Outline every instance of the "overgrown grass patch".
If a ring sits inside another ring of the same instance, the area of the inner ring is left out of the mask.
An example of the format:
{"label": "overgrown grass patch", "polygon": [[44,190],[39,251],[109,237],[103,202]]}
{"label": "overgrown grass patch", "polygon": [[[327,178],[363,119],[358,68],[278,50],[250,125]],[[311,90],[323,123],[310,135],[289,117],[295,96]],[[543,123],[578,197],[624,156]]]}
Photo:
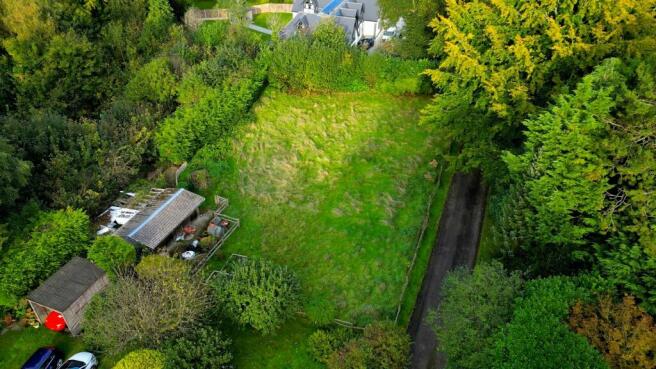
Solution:
{"label": "overgrown grass patch", "polygon": [[[269,89],[255,107],[253,121],[243,124],[227,147],[216,151],[221,162],[208,160],[207,151],[194,165],[207,168],[212,179],[210,188],[200,192],[210,199],[216,194],[229,198],[231,203],[226,213],[241,218],[242,226],[224,246],[223,254],[239,253],[251,257],[266,257],[277,263],[287,265],[299,275],[306,301],[304,309],[310,322],[338,318],[362,325],[377,319],[394,319],[399,297],[414,250],[414,244],[437,173],[432,163],[436,152],[431,128],[418,125],[420,109],[428,102],[428,98],[398,97],[372,92],[301,96],[282,93]],[[260,368],[266,363],[272,368],[306,368],[313,364],[306,354],[291,355],[292,351],[301,350],[312,328],[297,322],[283,328],[276,339],[253,337],[253,332],[236,336],[237,362],[241,368]],[[206,269],[220,268],[223,262],[216,257]],[[299,364],[284,363],[289,356]],[[280,345],[280,349],[272,350],[270,344]]]}

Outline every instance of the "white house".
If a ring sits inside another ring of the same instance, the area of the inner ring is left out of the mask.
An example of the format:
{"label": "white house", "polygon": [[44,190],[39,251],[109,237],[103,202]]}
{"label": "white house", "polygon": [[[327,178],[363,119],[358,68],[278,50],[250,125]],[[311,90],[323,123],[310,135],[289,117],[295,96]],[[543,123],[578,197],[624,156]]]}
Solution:
{"label": "white house", "polygon": [[377,0],[295,0],[292,7],[293,19],[285,28],[281,33],[281,38],[286,38],[290,37],[300,30],[312,31],[324,19],[332,18],[337,24],[343,27],[346,32],[348,42],[355,44],[362,38],[369,38],[376,39],[382,30],[382,22],[380,18],[380,12]]}

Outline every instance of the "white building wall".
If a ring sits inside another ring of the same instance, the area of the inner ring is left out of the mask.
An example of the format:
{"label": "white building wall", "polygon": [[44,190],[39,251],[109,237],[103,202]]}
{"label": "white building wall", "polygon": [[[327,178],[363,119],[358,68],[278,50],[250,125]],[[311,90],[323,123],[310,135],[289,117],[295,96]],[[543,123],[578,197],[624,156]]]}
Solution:
{"label": "white building wall", "polygon": [[362,23],[362,37],[367,38],[373,38],[375,39],[381,31],[380,26],[380,22],[365,21],[363,22]]}

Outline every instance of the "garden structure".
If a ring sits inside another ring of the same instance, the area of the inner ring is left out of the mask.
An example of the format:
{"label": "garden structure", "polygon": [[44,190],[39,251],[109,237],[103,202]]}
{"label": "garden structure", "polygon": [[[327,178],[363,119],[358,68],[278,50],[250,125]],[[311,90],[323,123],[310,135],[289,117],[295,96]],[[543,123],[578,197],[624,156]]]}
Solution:
{"label": "garden structure", "polygon": [[90,302],[93,296],[103,290],[109,281],[105,272],[94,264],[86,259],[79,257],[74,257],[37,288],[28,295],[28,301],[38,320],[42,324],[49,326],[49,320],[62,320],[64,324],[59,330],[68,329],[73,336],[79,334],[81,330],[81,322],[86,305]]}
{"label": "garden structure", "polygon": [[199,214],[198,210],[205,198],[185,189],[167,188],[169,189],[151,189],[150,193],[143,199],[135,198],[131,201],[110,208],[100,216],[100,220],[103,224],[98,234],[114,233],[132,244],[146,247],[153,250],[168,243],[182,230],[183,225],[196,218]]}

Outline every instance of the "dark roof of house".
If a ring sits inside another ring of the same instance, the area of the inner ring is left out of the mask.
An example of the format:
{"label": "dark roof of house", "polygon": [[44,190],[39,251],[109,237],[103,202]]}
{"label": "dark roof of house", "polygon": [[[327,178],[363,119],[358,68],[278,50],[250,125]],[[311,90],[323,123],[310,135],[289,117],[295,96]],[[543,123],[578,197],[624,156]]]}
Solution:
{"label": "dark roof of house", "polygon": [[141,210],[116,232],[117,234],[130,242],[141,244],[152,249],[157,248],[170,235],[206,200],[201,196],[184,189],[167,189],[156,197],[147,203],[145,207]]}
{"label": "dark roof of house", "polygon": [[356,22],[355,18],[340,16],[328,17],[324,17],[314,14],[306,14],[300,13],[280,32],[280,36],[283,40],[291,37],[299,30],[299,24],[302,24],[304,29],[310,32],[314,31],[319,24],[323,21],[327,21],[331,19],[338,25],[340,25],[345,31],[346,36],[349,42],[353,42],[354,33],[356,26]]}
{"label": "dark roof of house", "polygon": [[67,309],[76,301],[95,283],[105,275],[104,271],[88,260],[80,257],[74,257],[51,276],[35,290],[28,294],[28,299],[34,302],[59,312],[63,312]]}

